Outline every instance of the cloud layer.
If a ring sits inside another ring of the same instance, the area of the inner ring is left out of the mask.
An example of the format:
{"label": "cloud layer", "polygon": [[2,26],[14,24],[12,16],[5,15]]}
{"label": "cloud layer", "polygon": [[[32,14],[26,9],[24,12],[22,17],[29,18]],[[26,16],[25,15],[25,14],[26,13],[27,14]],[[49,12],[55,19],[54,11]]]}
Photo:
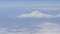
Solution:
{"label": "cloud layer", "polygon": [[0,28],[0,34],[28,34],[30,33],[25,30],[27,29],[12,29],[4,28]]}
{"label": "cloud layer", "polygon": [[39,31],[39,28],[35,34],[60,34],[60,25],[53,23],[43,23],[39,25],[36,25],[41,28]]}
{"label": "cloud layer", "polygon": [[60,14],[56,15],[53,15],[45,14],[39,11],[34,11],[28,14],[22,14],[15,17],[20,18],[53,18],[60,17]]}
{"label": "cloud layer", "polygon": [[[28,28],[22,28],[14,29],[16,28],[10,29],[4,28],[0,28],[0,34],[60,34],[60,25],[55,23],[45,22],[44,23],[40,23],[40,24],[34,26],[34,27],[38,27],[40,29],[35,29],[34,31],[32,30],[33,31],[28,31]],[[30,29],[31,29],[31,28],[30,27]]]}

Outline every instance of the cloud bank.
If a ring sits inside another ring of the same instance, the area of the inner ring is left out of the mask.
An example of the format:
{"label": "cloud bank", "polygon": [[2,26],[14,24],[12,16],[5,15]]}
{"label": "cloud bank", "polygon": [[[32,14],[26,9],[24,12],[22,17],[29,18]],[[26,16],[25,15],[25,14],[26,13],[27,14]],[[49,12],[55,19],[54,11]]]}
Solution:
{"label": "cloud bank", "polygon": [[60,14],[56,15],[53,15],[45,14],[39,11],[33,11],[33,12],[26,14],[22,14],[15,17],[20,18],[53,18],[60,17]]}
{"label": "cloud bank", "polygon": [[34,34],[60,34],[60,25],[53,23],[43,23],[39,25],[36,25],[42,29],[38,29],[36,33]]}
{"label": "cloud bank", "polygon": [[[40,24],[34,26],[34,27],[38,27],[40,29],[35,29],[34,31],[32,30],[33,31],[28,31],[28,28],[24,28],[20,29],[21,28],[15,29],[15,28],[7,30],[9,29],[5,28],[0,28],[0,34],[60,34],[60,25],[55,23],[45,22],[44,23],[40,23]],[[31,28],[30,27],[30,29],[31,29]]]}

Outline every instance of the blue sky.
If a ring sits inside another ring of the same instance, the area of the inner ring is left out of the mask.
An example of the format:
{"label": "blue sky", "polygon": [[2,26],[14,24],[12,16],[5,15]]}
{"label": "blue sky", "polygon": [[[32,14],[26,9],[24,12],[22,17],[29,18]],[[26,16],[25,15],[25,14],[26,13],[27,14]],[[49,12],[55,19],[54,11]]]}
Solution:
{"label": "blue sky", "polygon": [[[54,0],[5,0],[5,1],[54,1]],[[4,0],[0,0],[0,1],[4,1]],[[58,2],[59,0],[57,0]],[[56,0],[55,0],[56,1]]]}
{"label": "blue sky", "polygon": [[0,0],[0,34],[60,34],[60,0]]}

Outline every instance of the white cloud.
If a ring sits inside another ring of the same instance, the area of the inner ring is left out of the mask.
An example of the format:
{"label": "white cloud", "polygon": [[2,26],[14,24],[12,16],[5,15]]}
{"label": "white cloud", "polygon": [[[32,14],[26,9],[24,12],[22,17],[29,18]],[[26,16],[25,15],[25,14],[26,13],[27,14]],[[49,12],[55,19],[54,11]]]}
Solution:
{"label": "white cloud", "polygon": [[36,18],[53,18],[55,16],[51,15],[45,14],[38,11],[33,11],[32,13],[26,14],[22,14],[15,17],[20,18],[31,18],[29,17]]}
{"label": "white cloud", "polygon": [[14,29],[10,29],[9,28],[10,32],[6,29],[8,28],[0,28],[0,34],[31,34],[29,33],[34,34],[60,34],[60,25],[55,23],[45,22],[44,23],[40,23],[40,24],[33,26],[35,27],[39,27],[41,29],[36,29],[33,31],[28,31],[28,28],[24,29],[26,28],[19,29],[21,28],[16,29],[12,28]]}
{"label": "white cloud", "polygon": [[7,32],[6,28],[0,28],[0,34],[6,34]]}
{"label": "white cloud", "polygon": [[18,18],[56,18],[60,17],[60,14],[52,15],[43,13],[39,11],[33,11],[33,12],[26,14],[22,14],[15,17]]}
{"label": "white cloud", "polygon": [[33,34],[60,34],[60,25],[59,24],[51,23],[43,23],[39,25],[36,26],[41,28],[42,29],[37,29],[37,32]]}
{"label": "white cloud", "polygon": [[28,34],[30,33],[25,30],[23,28],[22,30],[20,29],[10,29],[10,33],[7,28],[0,28],[0,34]]}
{"label": "white cloud", "polygon": [[57,15],[56,16],[56,17],[60,17],[60,14],[59,14]]}

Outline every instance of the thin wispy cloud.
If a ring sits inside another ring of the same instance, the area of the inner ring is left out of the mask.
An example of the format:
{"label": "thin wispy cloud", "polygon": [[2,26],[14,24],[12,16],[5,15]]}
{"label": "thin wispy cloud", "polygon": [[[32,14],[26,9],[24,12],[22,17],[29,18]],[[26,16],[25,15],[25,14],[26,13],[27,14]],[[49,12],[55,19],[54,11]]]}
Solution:
{"label": "thin wispy cloud", "polygon": [[57,10],[60,10],[60,8],[42,8],[39,10],[55,10],[53,11]]}

